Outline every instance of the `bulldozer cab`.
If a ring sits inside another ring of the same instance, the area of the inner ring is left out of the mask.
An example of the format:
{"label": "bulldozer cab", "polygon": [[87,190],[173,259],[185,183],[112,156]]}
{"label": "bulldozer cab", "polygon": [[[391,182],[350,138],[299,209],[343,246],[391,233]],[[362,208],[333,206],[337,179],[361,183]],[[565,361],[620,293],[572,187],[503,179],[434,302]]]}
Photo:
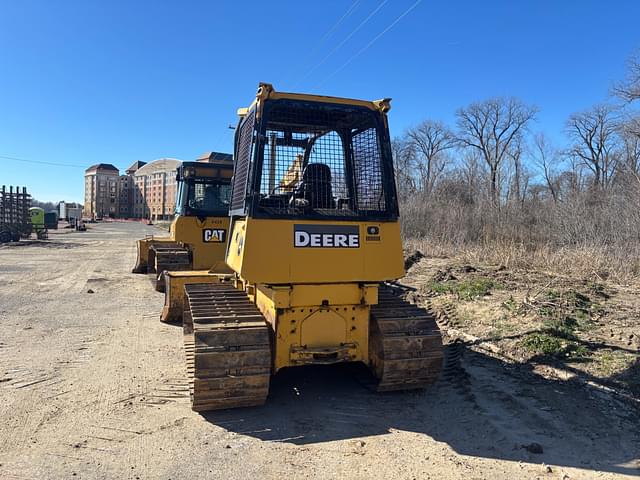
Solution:
{"label": "bulldozer cab", "polygon": [[175,214],[183,216],[210,217],[223,217],[228,215],[231,191],[231,178],[234,165],[230,162],[211,163],[189,162],[183,162],[177,171],[178,190]]}
{"label": "bulldozer cab", "polygon": [[138,253],[136,263],[132,270],[133,273],[152,273],[157,291],[164,291],[164,271],[181,271],[189,269],[217,269],[227,271],[224,261],[229,220],[230,184],[233,173],[233,163],[230,155],[223,155],[230,160],[221,159],[211,162],[183,162],[177,170],[176,177],[178,188],[176,202],[175,217],[170,227],[169,236],[145,238],[137,241]]}
{"label": "bulldozer cab", "polygon": [[274,91],[270,84],[261,84],[256,99],[248,109],[242,110],[235,141],[235,167],[230,212],[232,223],[226,258],[228,265],[246,281],[267,284],[362,282],[375,282],[399,278],[403,272],[398,206],[386,114],[389,109],[389,100],[369,101]]}
{"label": "bulldozer cab", "polygon": [[338,102],[330,97],[315,97],[298,94],[275,94],[272,89],[268,98],[254,103],[242,118],[236,133],[236,157],[238,161],[231,208],[231,215],[270,218],[341,220],[395,220],[398,215],[398,210],[390,146],[386,120],[388,100],[379,108],[375,102],[347,101]]}

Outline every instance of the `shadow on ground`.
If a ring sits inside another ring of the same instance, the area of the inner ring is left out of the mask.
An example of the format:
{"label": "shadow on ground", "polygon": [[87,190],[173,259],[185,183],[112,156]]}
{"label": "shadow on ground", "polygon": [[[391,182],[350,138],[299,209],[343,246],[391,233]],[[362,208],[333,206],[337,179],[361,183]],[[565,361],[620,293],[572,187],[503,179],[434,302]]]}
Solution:
{"label": "shadow on ground", "polygon": [[[590,355],[601,351],[606,351],[626,354],[637,355],[637,350],[633,348],[626,348],[618,345],[608,344],[601,341],[588,341],[576,337],[570,340],[575,344],[584,348],[589,354],[585,356],[573,356],[537,354],[530,358],[528,364],[544,365],[565,370],[574,374],[586,381],[593,382],[627,393],[635,397],[640,405],[640,360],[636,359],[625,369],[605,377],[593,375],[582,369],[574,368],[576,364],[592,363],[597,360]],[[531,334],[543,334],[546,330],[537,328],[513,335],[505,335],[495,338],[481,338],[470,345],[481,345],[487,341],[506,340],[521,340]]]}
{"label": "shadow on ground", "polygon": [[47,248],[68,249],[84,246],[86,244],[75,242],[55,240],[37,240],[27,239],[25,240],[21,240],[17,242],[13,242],[2,244],[0,246],[4,248],[13,248],[35,246],[43,247]]}
{"label": "shadow on ground", "polygon": [[380,435],[396,430],[421,433],[439,442],[444,442],[460,455],[548,464],[636,475],[640,474],[640,410],[596,389],[570,382],[544,379],[530,373],[527,366],[514,366],[475,352],[466,351],[461,369],[425,391],[376,394],[363,385],[364,370],[348,365],[297,368],[282,371],[273,378],[269,398],[265,407],[212,412],[205,415],[207,420],[230,431],[267,441],[284,442],[301,445]]}

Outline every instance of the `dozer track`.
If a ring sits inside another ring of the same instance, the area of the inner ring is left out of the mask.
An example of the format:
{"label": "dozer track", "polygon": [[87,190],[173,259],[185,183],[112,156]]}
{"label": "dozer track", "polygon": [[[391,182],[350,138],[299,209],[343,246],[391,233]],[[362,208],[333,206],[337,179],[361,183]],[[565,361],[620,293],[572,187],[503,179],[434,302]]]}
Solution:
{"label": "dozer track", "polygon": [[369,347],[371,367],[378,380],[376,391],[391,391],[423,388],[435,382],[438,378],[442,369],[443,357],[442,338],[434,316],[430,312],[407,301],[397,294],[396,289],[387,285],[380,285],[378,303],[371,308]]}
{"label": "dozer track", "polygon": [[183,323],[185,348],[192,409],[196,411],[202,411],[262,405],[267,399],[271,369],[271,354],[269,329],[263,316],[245,293],[227,284],[189,284],[184,286],[187,300]]}

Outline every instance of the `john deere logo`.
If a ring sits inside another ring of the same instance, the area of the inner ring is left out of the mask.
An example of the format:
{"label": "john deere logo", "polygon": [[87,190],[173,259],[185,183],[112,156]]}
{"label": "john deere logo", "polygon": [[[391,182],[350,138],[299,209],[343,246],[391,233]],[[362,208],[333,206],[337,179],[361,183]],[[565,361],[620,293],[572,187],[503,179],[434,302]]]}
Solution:
{"label": "john deere logo", "polygon": [[203,241],[206,243],[220,243],[225,241],[226,234],[226,230],[222,229],[203,229]]}
{"label": "john deere logo", "polygon": [[357,225],[314,225],[294,224],[294,247],[299,248],[358,248],[360,245],[359,229]]}
{"label": "john deere logo", "polygon": [[378,226],[367,226],[366,231],[367,231],[366,240],[367,242],[371,241],[375,241],[376,242],[380,241],[380,231]]}

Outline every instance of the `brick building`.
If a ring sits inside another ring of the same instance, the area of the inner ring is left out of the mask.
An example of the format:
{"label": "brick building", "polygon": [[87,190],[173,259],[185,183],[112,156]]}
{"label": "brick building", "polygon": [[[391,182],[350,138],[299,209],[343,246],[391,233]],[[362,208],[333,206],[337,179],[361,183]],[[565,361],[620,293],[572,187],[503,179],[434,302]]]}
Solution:
{"label": "brick building", "polygon": [[117,168],[111,164],[100,163],[93,165],[86,170],[84,175],[85,181],[84,215],[90,218],[113,217],[118,216],[118,190],[119,172]]}
{"label": "brick building", "polygon": [[181,163],[178,159],[163,158],[147,163],[136,170],[132,175],[133,184],[131,216],[135,218],[147,218],[151,220],[167,220],[173,218],[177,191],[176,170]]}
{"label": "brick building", "polygon": [[128,175],[120,175],[118,182],[118,218],[130,218],[132,209],[132,197],[133,179]]}
{"label": "brick building", "polygon": [[118,186],[118,198],[119,218],[134,218],[134,210],[133,206],[135,193],[135,188],[134,175],[136,171],[146,164],[146,162],[136,161],[125,170],[125,174],[120,176]]}
{"label": "brick building", "polygon": [[[110,164],[96,164],[85,171],[85,216],[91,218],[107,217],[128,218],[144,218],[152,220],[168,220],[173,219],[177,192],[176,171],[180,164],[180,160],[169,158],[163,158],[149,162],[136,161],[121,175],[116,167]],[[229,161],[233,157],[229,154],[215,152],[205,152],[195,160],[200,162]]]}

